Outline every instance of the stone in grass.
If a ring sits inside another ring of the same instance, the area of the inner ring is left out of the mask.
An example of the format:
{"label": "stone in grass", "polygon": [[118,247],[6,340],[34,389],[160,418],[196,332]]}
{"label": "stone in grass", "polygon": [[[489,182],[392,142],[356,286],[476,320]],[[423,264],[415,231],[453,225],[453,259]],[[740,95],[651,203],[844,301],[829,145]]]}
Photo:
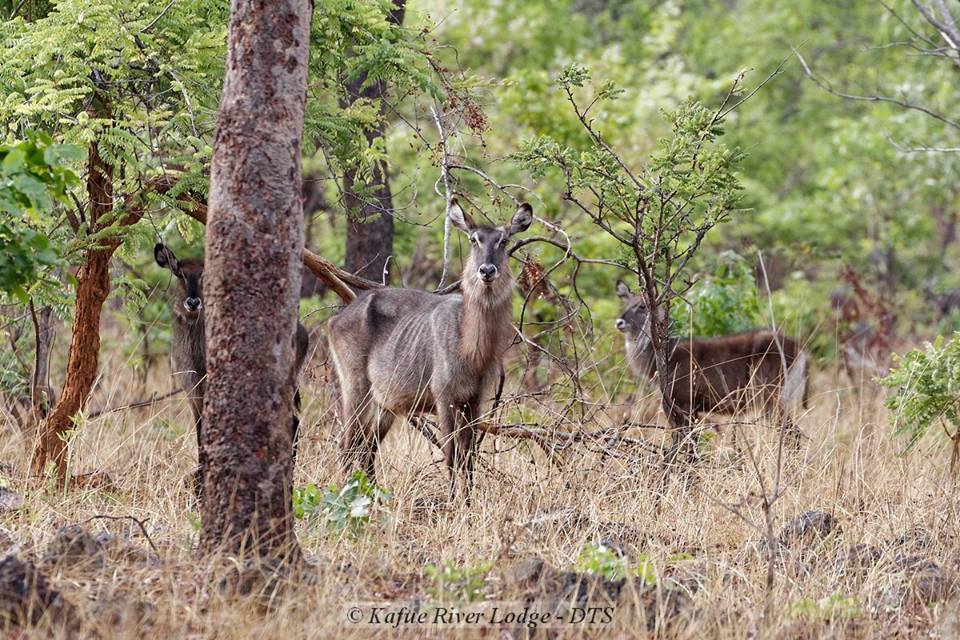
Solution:
{"label": "stone in grass", "polygon": [[0,563],[0,625],[6,628],[13,626],[26,627],[42,624],[51,629],[59,629],[68,634],[74,633],[78,628],[79,620],[74,606],[63,598],[57,591],[51,588],[46,578],[36,566],[13,555],[7,555]]}
{"label": "stone in grass", "polygon": [[900,607],[912,604],[922,604],[926,605],[947,600],[956,592],[958,584],[957,576],[927,558],[917,555],[897,555],[893,561],[893,571],[899,575],[899,581],[882,592],[881,603],[888,607]]}
{"label": "stone in grass", "polygon": [[19,544],[12,532],[5,527],[0,526],[0,556],[8,554],[17,551],[19,548]]}
{"label": "stone in grass", "polygon": [[843,575],[862,575],[877,565],[883,559],[883,551],[877,546],[862,543],[858,543],[846,549],[845,553],[841,550],[834,559],[834,568]]}
{"label": "stone in grass", "polygon": [[85,565],[99,568],[104,565],[105,557],[103,543],[78,524],[71,524],[59,529],[47,547],[42,559],[42,565],[61,567],[79,565]]}
{"label": "stone in grass", "polygon": [[891,540],[888,546],[897,549],[902,553],[908,552],[915,553],[922,553],[931,550],[936,544],[936,538],[927,529],[917,526],[904,531],[905,532]]}
{"label": "stone in grass", "polygon": [[[794,571],[800,574],[811,574],[818,562],[818,554],[817,544],[836,532],[840,531],[838,520],[831,514],[816,510],[808,510],[795,517],[782,527],[774,542],[773,551],[774,560],[781,566],[792,557]],[[753,548],[765,561],[768,557],[769,547],[767,539],[763,539],[754,544]]]}
{"label": "stone in grass", "polygon": [[23,496],[19,493],[8,488],[9,487],[0,486],[0,512],[7,512],[16,510],[23,506],[24,500]]}
{"label": "stone in grass", "polygon": [[579,607],[619,607],[638,603],[650,629],[656,628],[657,622],[668,623],[675,619],[691,602],[689,595],[677,584],[652,585],[642,578],[608,580],[601,577],[573,571],[560,571],[550,566],[539,556],[529,556],[501,572],[503,586],[511,592],[521,592],[520,600],[533,605],[534,609],[568,615],[567,604]]}
{"label": "stone in grass", "polygon": [[105,630],[131,628],[145,629],[154,626],[156,608],[153,604],[140,600],[128,600],[120,597],[100,598],[94,606],[91,613],[96,624]]}
{"label": "stone in grass", "polygon": [[831,534],[840,530],[838,521],[833,515],[822,511],[810,510],[801,513],[784,526],[777,537],[777,541],[781,547],[794,549],[800,547],[808,547],[824,539]]}

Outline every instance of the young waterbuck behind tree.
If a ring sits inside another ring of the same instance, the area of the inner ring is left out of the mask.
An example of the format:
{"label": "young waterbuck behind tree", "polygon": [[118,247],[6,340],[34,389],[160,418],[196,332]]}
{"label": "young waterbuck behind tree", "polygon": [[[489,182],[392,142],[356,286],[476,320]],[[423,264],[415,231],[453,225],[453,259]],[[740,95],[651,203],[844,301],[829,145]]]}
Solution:
{"label": "young waterbuck behind tree", "polygon": [[[699,413],[735,414],[756,405],[774,419],[796,440],[800,434],[793,421],[793,412],[800,407],[806,408],[808,354],[794,339],[769,330],[754,330],[730,336],[711,338],[668,338],[666,379],[671,401],[663,404],[673,407],[672,427],[692,426]],[[650,337],[650,313],[642,295],[632,293],[624,282],[618,281],[616,287],[617,294],[625,304],[625,310],[616,321],[616,328],[625,334],[628,367],[639,377],[653,378],[656,374],[656,363]],[[675,445],[683,434],[678,432]]]}
{"label": "young waterbuck behind tree", "polygon": [[[206,372],[206,348],[202,288],[204,264],[203,259],[192,259],[178,260],[172,251],[163,244],[156,244],[154,251],[155,259],[158,265],[170,271],[176,277],[176,284],[168,288],[168,299],[171,310],[173,328],[171,340],[171,356],[172,372],[179,385],[187,394],[195,424],[198,447],[199,470],[205,469],[206,457],[200,444]],[[305,327],[298,323],[294,338],[295,366],[292,375],[292,384],[298,378],[308,351],[309,337]],[[296,448],[299,426],[300,395],[297,389],[294,395],[295,408],[292,429],[293,441]],[[198,475],[196,487],[198,494],[202,485]]]}
{"label": "young waterbuck behind tree", "polygon": [[531,205],[521,204],[508,227],[496,228],[477,226],[454,200],[450,208],[450,222],[468,236],[472,247],[461,279],[461,294],[440,295],[419,290],[392,288],[365,291],[329,321],[329,345],[340,383],[343,428],[341,452],[346,472],[359,466],[372,478],[377,450],[396,418],[424,413],[437,415],[445,460],[451,476],[450,492],[454,494],[457,475],[464,474],[465,492],[469,497],[476,445],[475,426],[482,404],[492,396],[493,387],[501,368],[501,357],[512,341],[512,278],[509,270],[507,242],[511,236],[528,228],[533,220]]}

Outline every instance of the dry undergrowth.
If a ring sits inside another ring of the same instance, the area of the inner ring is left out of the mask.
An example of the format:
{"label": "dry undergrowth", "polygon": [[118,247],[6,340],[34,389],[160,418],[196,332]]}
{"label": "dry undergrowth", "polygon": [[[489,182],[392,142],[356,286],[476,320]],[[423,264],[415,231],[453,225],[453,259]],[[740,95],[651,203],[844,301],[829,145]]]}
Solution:
{"label": "dry undergrowth", "polygon": [[[561,600],[615,607],[610,624],[553,626],[548,632],[556,637],[875,637],[953,634],[959,627],[953,592],[953,573],[958,567],[956,498],[943,450],[931,442],[900,458],[878,398],[841,389],[835,377],[822,369],[814,379],[811,408],[800,423],[808,437],[798,453],[788,453],[783,470],[785,492],[772,510],[778,530],[804,511],[817,510],[793,536],[787,531],[776,553],[774,589],[766,589],[767,564],[756,473],[745,454],[736,455],[728,433],[710,443],[703,461],[688,475],[675,474],[661,485],[657,467],[640,454],[616,457],[596,452],[571,453],[562,467],[546,465],[542,452],[510,439],[487,437],[472,507],[444,506],[445,473],[438,454],[413,428],[395,428],[386,444],[378,478],[392,493],[387,518],[358,539],[340,538],[301,523],[300,542],[314,563],[315,579],[288,586],[280,596],[227,597],[216,585],[226,559],[203,559],[194,554],[196,506],[184,483],[196,462],[187,406],[179,397],[145,409],[109,414],[85,424],[71,447],[75,472],[105,471],[114,487],[48,494],[28,488],[26,444],[8,418],[0,456],[6,485],[26,494],[23,505],[0,516],[9,538],[0,543],[35,563],[73,611],[81,636],[183,638],[391,637],[399,633],[388,625],[351,625],[346,618],[353,602],[428,603],[436,588],[425,567],[447,563],[458,568],[493,564],[479,592],[489,601]],[[307,384],[306,438],[301,445],[297,484],[340,481],[335,456],[334,416],[322,366],[315,361]],[[633,562],[647,558],[654,570],[646,581],[604,582],[573,573],[584,545],[600,543],[623,552]],[[108,358],[94,405],[121,405],[144,394],[120,360]],[[741,430],[738,445],[752,444],[764,476],[772,479],[777,434],[760,426]],[[465,635],[523,638],[525,628],[427,627],[405,627],[406,637]],[[88,519],[95,515],[129,516],[146,521],[149,542],[133,520]],[[152,389],[167,390],[169,383],[160,369],[152,373]],[[81,523],[92,539],[76,529],[56,534],[65,525]],[[38,626],[24,637],[46,637],[50,630]]]}

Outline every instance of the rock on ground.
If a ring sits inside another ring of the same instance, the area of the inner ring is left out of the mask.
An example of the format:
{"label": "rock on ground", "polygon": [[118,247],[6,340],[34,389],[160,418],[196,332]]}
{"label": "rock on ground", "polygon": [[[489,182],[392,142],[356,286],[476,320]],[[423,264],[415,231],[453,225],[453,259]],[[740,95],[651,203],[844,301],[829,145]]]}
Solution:
{"label": "rock on ground", "polygon": [[57,591],[51,588],[45,576],[36,566],[13,555],[7,555],[0,563],[0,622],[4,627],[15,626],[26,627],[43,623],[52,628],[59,628],[69,632],[77,630],[79,620],[74,606],[63,598]]}

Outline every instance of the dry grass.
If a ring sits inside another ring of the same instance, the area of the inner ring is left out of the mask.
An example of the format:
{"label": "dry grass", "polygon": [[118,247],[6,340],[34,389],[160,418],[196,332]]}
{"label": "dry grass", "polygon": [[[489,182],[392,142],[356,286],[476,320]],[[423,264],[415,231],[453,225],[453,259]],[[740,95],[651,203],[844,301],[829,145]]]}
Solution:
{"label": "dry grass", "polygon": [[[438,453],[410,428],[394,428],[380,457],[379,478],[393,493],[386,520],[357,541],[333,536],[301,522],[300,541],[315,564],[316,581],[293,585],[268,606],[265,597],[227,597],[215,586],[224,558],[203,559],[192,551],[199,537],[192,523],[196,507],[185,484],[196,461],[187,405],[179,398],[146,409],[110,414],[84,425],[72,447],[75,471],[104,470],[115,480],[114,489],[51,494],[30,490],[24,480],[28,462],[24,443],[10,423],[0,451],[8,484],[27,493],[23,508],[2,514],[2,522],[23,555],[38,559],[59,527],[101,514],[145,518],[156,555],[131,521],[95,520],[84,525],[92,532],[113,534],[104,564],[55,565],[44,568],[55,587],[81,611],[84,636],[176,638],[391,637],[402,633],[386,627],[352,626],[345,619],[351,602],[428,600],[431,586],[424,567],[449,561],[460,567],[494,563],[485,588],[487,599],[509,602],[522,596],[516,573],[532,555],[559,570],[572,570],[584,545],[606,539],[620,544],[631,558],[644,554],[653,560],[662,588],[674,580],[689,589],[690,601],[676,616],[667,617],[661,590],[660,611],[645,605],[654,595],[629,588],[620,596],[611,624],[604,626],[562,626],[549,631],[557,637],[877,637],[953,634],[959,626],[952,598],[930,597],[924,571],[909,568],[904,558],[915,555],[937,562],[942,576],[951,577],[958,564],[956,499],[943,448],[931,441],[904,458],[891,438],[879,398],[840,389],[829,370],[814,378],[811,408],[800,424],[810,438],[784,463],[785,492],[773,509],[778,528],[800,512],[815,508],[835,515],[842,530],[825,540],[794,546],[777,566],[773,591],[766,590],[766,559],[755,548],[764,527],[756,474],[744,455],[714,441],[703,461],[684,478],[676,473],[661,486],[658,467],[642,455],[606,456],[598,452],[573,453],[562,468],[546,465],[542,453],[521,442],[487,437],[472,507],[423,508],[423,503],[442,503],[447,480]],[[297,484],[338,482],[334,414],[323,367],[315,359],[307,387],[306,429],[297,471]],[[120,359],[108,356],[94,406],[125,403],[143,394]],[[740,443],[753,446],[765,477],[773,477],[776,432],[760,426],[740,431]],[[880,559],[859,571],[846,561],[851,546],[874,545]],[[454,629],[427,626],[401,632],[408,637],[447,637]],[[508,629],[458,629],[457,634],[512,638]],[[151,389],[169,389],[164,370],[152,372]],[[45,637],[46,631],[35,630],[25,637]],[[667,561],[681,552],[693,559]]]}

